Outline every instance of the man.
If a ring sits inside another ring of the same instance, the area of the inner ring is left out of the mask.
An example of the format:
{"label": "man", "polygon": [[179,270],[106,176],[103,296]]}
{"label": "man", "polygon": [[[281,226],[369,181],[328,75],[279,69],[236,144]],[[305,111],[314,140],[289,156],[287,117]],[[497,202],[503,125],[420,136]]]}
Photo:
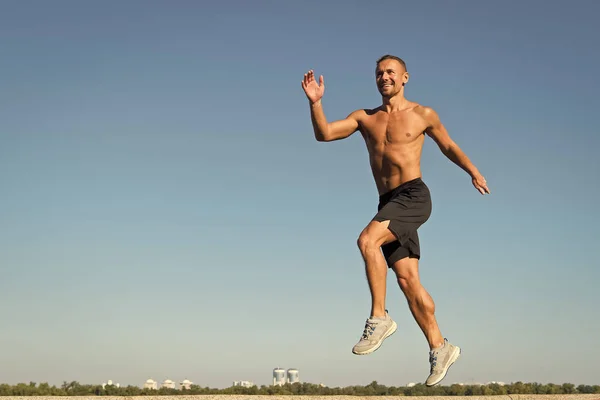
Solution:
{"label": "man", "polygon": [[442,335],[435,319],[435,305],[431,297],[421,284],[418,272],[420,250],[417,229],[429,219],[432,207],[429,189],[421,178],[420,159],[426,134],[436,142],[443,154],[469,174],[476,189],[482,194],[490,193],[485,179],[449,135],[434,109],[407,100],[404,96],[405,86],[409,79],[405,62],[396,56],[385,55],[376,62],[376,85],[382,97],[382,103],[378,108],[357,110],[348,115],[346,119],[327,122],[321,102],[324,91],[323,75],[316,81],[312,69],[303,77],[302,86],[309,101],[312,123],[316,141],[327,142],[346,138],[360,130],[368,150],[372,172],[379,195],[378,212],[360,234],[357,243],[364,261],[372,302],[370,315],[367,319],[362,337],[352,350],[354,354],[362,355],[371,353],[379,348],[384,340],[396,331],[397,325],[390,317],[385,307],[387,269],[391,268],[395,273],[413,316],[428,341],[429,349],[430,373],[426,381],[427,386],[436,385],[445,377],[449,367],[458,359],[461,349],[450,343]]}

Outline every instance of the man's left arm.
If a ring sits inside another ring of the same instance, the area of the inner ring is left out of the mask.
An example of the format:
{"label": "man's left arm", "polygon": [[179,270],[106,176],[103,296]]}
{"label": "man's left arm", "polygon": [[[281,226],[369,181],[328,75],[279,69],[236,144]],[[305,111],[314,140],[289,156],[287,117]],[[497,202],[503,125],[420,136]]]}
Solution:
{"label": "man's left arm", "polygon": [[423,112],[423,116],[427,122],[427,127],[425,132],[435,141],[444,155],[471,176],[473,185],[482,195],[490,192],[485,179],[479,171],[457,144],[451,139],[447,131],[436,112],[430,108],[425,108]]}

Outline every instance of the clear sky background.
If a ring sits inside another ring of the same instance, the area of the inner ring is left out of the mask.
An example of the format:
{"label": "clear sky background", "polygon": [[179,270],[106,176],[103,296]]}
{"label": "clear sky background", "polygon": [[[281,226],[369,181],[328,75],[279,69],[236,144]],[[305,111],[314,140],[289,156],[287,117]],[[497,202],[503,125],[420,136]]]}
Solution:
{"label": "clear sky background", "polygon": [[329,121],[345,117],[355,109],[381,104],[374,80],[375,59],[388,52],[406,59],[411,78],[405,96],[437,110],[452,137],[487,178],[492,195],[480,196],[466,174],[444,157],[431,139],[426,140],[422,162],[423,177],[433,194],[433,214],[420,231],[423,255],[420,268],[423,283],[433,296],[442,333],[464,351],[444,382],[528,381],[598,385],[600,277],[599,148],[598,2],[594,1],[390,1],[368,2],[189,1],[17,1],[0,3],[0,254],[1,376],[3,382],[116,382],[141,386],[146,379],[189,379],[202,386],[227,387],[236,379],[269,384],[273,367],[299,368],[301,381],[345,386],[376,381],[390,386],[424,381],[429,373],[428,348],[391,273],[387,307],[400,328],[376,353],[361,358],[351,353],[370,310],[370,298],[356,239],[377,209],[377,194],[369,168],[366,149],[359,133],[339,142],[319,143],[314,140],[307,101],[299,83],[310,68],[325,76],[324,108]]}

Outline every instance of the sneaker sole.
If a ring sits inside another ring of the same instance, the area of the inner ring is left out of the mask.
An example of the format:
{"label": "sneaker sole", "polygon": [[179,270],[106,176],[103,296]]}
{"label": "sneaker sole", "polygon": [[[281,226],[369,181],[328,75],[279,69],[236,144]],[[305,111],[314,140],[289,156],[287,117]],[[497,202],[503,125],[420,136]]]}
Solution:
{"label": "sneaker sole", "polygon": [[353,349],[352,353],[356,355],[366,355],[374,352],[375,351],[380,348],[384,341],[386,339],[397,331],[397,323],[393,320],[390,328],[382,337],[379,342],[376,343],[372,348],[362,351],[357,351]]}
{"label": "sneaker sole", "polygon": [[461,349],[460,347],[456,347],[456,349],[452,355],[449,362],[447,367],[444,371],[440,378],[433,382],[427,383],[425,385],[429,387],[434,386],[441,382],[446,376],[448,371],[453,364],[457,361],[461,354]]}

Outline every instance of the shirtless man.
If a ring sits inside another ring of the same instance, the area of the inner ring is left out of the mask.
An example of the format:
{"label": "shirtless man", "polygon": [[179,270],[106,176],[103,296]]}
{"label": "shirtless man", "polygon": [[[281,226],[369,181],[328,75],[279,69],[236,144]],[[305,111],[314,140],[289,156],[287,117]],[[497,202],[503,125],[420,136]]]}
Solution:
{"label": "shirtless man", "polygon": [[376,85],[382,97],[382,105],[374,109],[352,111],[346,119],[328,122],[325,116],[321,101],[324,91],[323,75],[316,81],[312,69],[303,77],[302,86],[309,101],[312,123],[316,141],[327,142],[346,138],[359,130],[366,143],[373,175],[379,195],[378,212],[360,234],[357,243],[364,261],[372,302],[370,315],[367,319],[362,337],[352,350],[354,354],[361,355],[372,353],[379,348],[384,340],[396,331],[397,325],[390,317],[385,307],[387,268],[393,269],[413,316],[429,344],[430,373],[425,384],[431,386],[438,384],[446,375],[448,368],[458,359],[461,349],[450,343],[442,336],[435,317],[435,305],[431,297],[421,284],[418,272],[420,250],[417,229],[429,219],[432,207],[429,189],[421,179],[420,160],[425,135],[430,136],[437,144],[443,154],[470,175],[474,187],[482,194],[490,193],[485,179],[449,135],[434,109],[407,100],[403,95],[409,76],[404,61],[396,56],[385,55],[376,62]]}

